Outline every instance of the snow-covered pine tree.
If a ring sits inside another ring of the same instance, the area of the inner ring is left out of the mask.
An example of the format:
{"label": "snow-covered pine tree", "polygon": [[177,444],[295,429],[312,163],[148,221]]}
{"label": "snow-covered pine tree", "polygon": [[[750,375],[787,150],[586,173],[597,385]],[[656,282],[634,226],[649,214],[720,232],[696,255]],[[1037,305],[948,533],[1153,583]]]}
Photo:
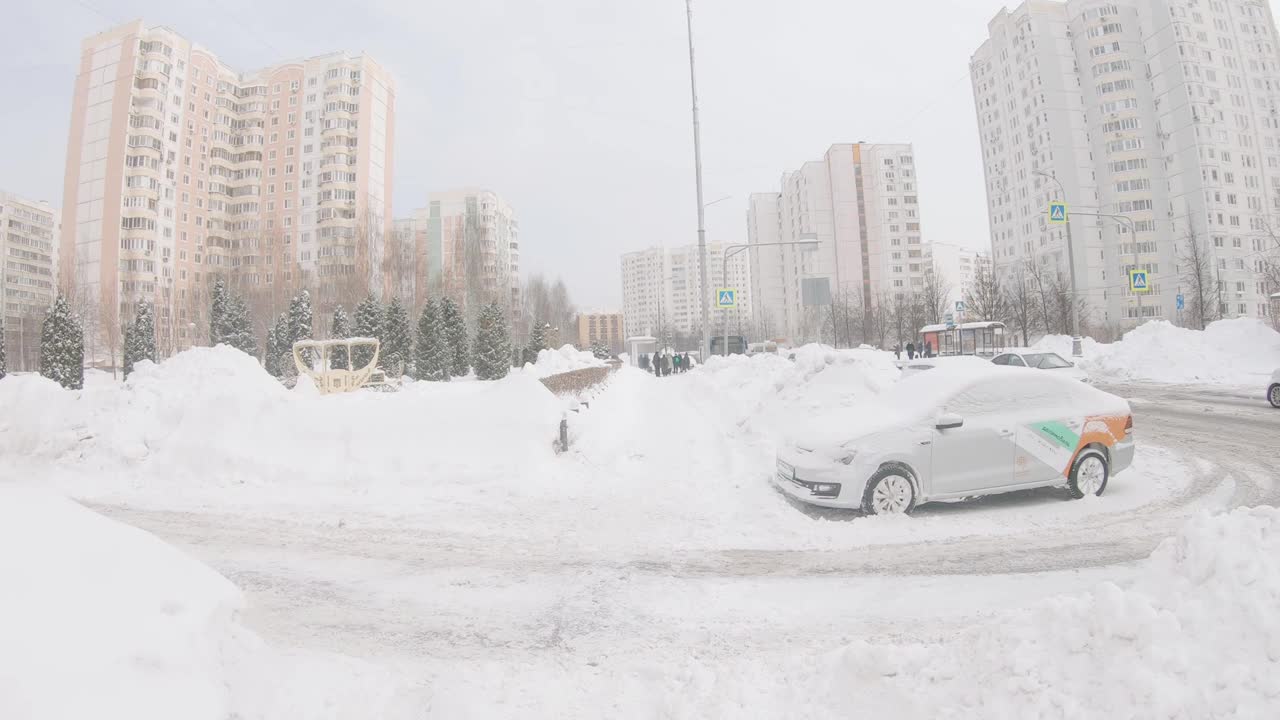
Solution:
{"label": "snow-covered pine tree", "polygon": [[[358,305],[355,312],[355,323],[353,337],[382,339],[384,314],[378,302],[372,295],[370,295]],[[359,368],[368,363],[372,357],[372,350],[368,348],[353,348],[352,361],[354,367]],[[380,359],[385,353],[384,349],[380,354]]]}
{"label": "snow-covered pine tree", "polygon": [[290,374],[293,367],[292,352],[292,344],[288,313],[279,316],[268,335],[268,349],[265,365],[268,372],[277,377],[283,377]]}
{"label": "snow-covered pine tree", "polygon": [[69,389],[83,389],[84,342],[83,331],[80,321],[71,311],[65,296],[59,294],[42,324],[40,356],[40,373]]}
{"label": "snow-covered pine tree", "polygon": [[441,304],[441,319],[444,336],[448,346],[450,355],[450,375],[456,377],[466,376],[470,370],[471,362],[468,333],[465,319],[459,307],[451,298],[445,297]]}
{"label": "snow-covered pine tree", "polygon": [[243,299],[238,295],[229,295],[224,326],[224,334],[219,341],[236,348],[252,356],[257,355],[257,345],[252,328],[252,324],[247,307]]}
{"label": "snow-covered pine tree", "polygon": [[380,363],[387,372],[396,377],[405,374],[412,357],[412,331],[407,311],[397,298],[393,298],[387,307],[384,321],[381,350],[382,362]]}
{"label": "snow-covered pine tree", "polygon": [[608,346],[603,341],[597,340],[596,342],[592,343],[590,349],[595,359],[608,360],[612,355]]}
{"label": "snow-covered pine tree", "polygon": [[450,380],[450,355],[449,348],[444,332],[440,303],[432,297],[426,302],[418,323],[415,351],[415,377],[420,380],[445,381]]}
{"label": "snow-covered pine tree", "polygon": [[527,349],[528,353],[527,357],[529,362],[536,362],[539,352],[547,348],[546,337],[546,332],[550,328],[549,324],[544,323],[540,323],[535,320],[533,324]]}
{"label": "snow-covered pine tree", "polygon": [[[333,314],[329,339],[346,339],[351,335],[349,318],[342,306],[338,306]],[[330,367],[334,369],[349,369],[350,364],[347,357],[347,352],[345,348],[333,348],[330,354]]]}
{"label": "snow-covered pine tree", "polygon": [[6,374],[5,336],[4,317],[0,314],[0,379],[4,378]]}
{"label": "snow-covered pine tree", "polygon": [[210,316],[210,344],[215,345],[227,342],[226,337],[228,332],[229,306],[229,296],[224,279],[218,276],[213,289]]}
{"label": "snow-covered pine tree", "polygon": [[474,361],[477,380],[497,380],[506,376],[511,368],[512,352],[506,314],[501,305],[495,302],[483,307],[477,321],[477,329],[474,348]]}
{"label": "snow-covered pine tree", "polygon": [[313,338],[313,316],[309,293],[305,288],[292,299],[287,317],[288,337],[288,345],[285,349],[291,351],[293,342]]}
{"label": "snow-covered pine tree", "polygon": [[123,369],[126,378],[131,374],[136,363],[141,360],[156,361],[156,343],[154,317],[149,303],[139,300],[135,307],[135,318],[125,329]]}

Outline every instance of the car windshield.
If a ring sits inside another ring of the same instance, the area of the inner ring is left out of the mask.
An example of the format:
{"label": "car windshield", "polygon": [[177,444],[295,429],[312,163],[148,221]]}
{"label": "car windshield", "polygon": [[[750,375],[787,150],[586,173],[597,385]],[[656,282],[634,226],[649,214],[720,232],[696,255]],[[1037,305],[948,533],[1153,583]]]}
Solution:
{"label": "car windshield", "polygon": [[1043,369],[1058,369],[1072,367],[1071,363],[1067,361],[1056,353],[1036,353],[1024,355],[1023,357],[1028,367]]}

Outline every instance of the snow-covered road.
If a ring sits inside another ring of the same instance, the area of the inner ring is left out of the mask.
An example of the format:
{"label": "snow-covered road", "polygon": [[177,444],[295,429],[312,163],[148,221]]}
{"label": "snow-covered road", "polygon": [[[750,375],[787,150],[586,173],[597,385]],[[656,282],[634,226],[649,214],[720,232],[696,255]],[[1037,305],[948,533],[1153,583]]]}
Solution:
{"label": "snow-covered road", "polygon": [[[109,516],[150,531],[210,564],[249,592],[249,624],[270,639],[287,645],[372,657],[411,659],[483,658],[496,652],[537,653],[571,649],[574,658],[626,652],[629,645],[730,651],[733,647],[790,644],[822,646],[854,633],[862,638],[945,635],[956,618],[1022,605],[1044,596],[1088,587],[1103,578],[1123,580],[1127,571],[1117,565],[1145,557],[1195,511],[1278,502],[1280,494],[1274,480],[1280,457],[1275,441],[1280,415],[1259,402],[1155,386],[1126,386],[1114,390],[1134,399],[1140,443],[1163,449],[1146,457],[1156,471],[1191,475],[1168,496],[1151,498],[1127,511],[1083,514],[1076,521],[1032,522],[1007,535],[967,534],[961,528],[1006,517],[1049,516],[1072,505],[1056,490],[1035,491],[965,503],[922,507],[919,518],[886,522],[828,513],[829,520],[884,528],[886,541],[839,549],[748,549],[599,552],[574,542],[538,541],[520,545],[378,520],[307,522],[298,517],[142,510],[107,504],[92,505]],[[1123,474],[1108,496],[1091,503],[1123,502]],[[907,523],[920,523],[925,539],[912,541]],[[992,596],[1005,598],[1001,607],[989,607]],[[1017,575],[1042,572],[1029,582]]]}

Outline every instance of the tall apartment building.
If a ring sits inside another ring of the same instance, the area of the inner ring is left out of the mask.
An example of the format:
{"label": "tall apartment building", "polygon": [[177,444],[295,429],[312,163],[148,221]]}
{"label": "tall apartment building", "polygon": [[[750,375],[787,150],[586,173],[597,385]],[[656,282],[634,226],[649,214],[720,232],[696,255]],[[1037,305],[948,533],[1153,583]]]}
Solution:
{"label": "tall apartment building", "polygon": [[582,350],[590,350],[593,345],[598,342],[602,343],[614,353],[618,353],[623,350],[625,339],[623,331],[623,313],[605,312],[580,313],[576,318],[577,330],[575,341],[578,348]]}
{"label": "tall apartment building", "polygon": [[4,258],[0,270],[0,317],[3,321],[8,370],[34,370],[38,368],[39,341],[41,324],[57,293],[56,280],[57,249],[59,241],[59,212],[42,201],[32,201],[0,191],[0,257]]}
{"label": "tall apartment building", "polygon": [[515,318],[520,304],[519,246],[519,227],[512,207],[499,195],[489,190],[470,188],[429,194],[427,207],[417,209],[411,217],[395,221],[399,237],[414,247],[414,296],[416,305],[423,304],[428,296],[446,294],[463,304],[471,314],[478,312],[479,306],[494,300],[507,304]]}
{"label": "tall apartment building", "polygon": [[803,241],[816,237],[820,244],[816,249],[785,245],[753,248],[751,262],[755,323],[764,335],[802,342],[819,339],[824,309],[804,307],[801,288],[803,279],[827,277],[833,299],[869,307],[880,305],[893,295],[920,291],[928,268],[927,246],[921,238],[917,181],[911,144],[833,144],[821,160],[805,163],[799,170],[783,175],[779,193],[754,193],[748,198],[748,240],[753,246]]}
{"label": "tall apartment building", "polygon": [[[1182,320],[1175,298],[1190,293],[1185,257],[1193,239],[1207,251],[1213,276],[1211,291],[1216,311],[1226,317],[1267,315],[1267,288],[1260,274],[1280,212],[1280,44],[1269,5],[1245,0],[1129,0],[1056,2],[1029,0],[1012,11],[1001,10],[989,24],[989,37],[970,61],[985,171],[994,265],[1006,278],[1016,279],[1032,262],[1069,284],[1065,228],[1047,223],[1047,203],[1064,198],[1076,213],[1070,223],[1078,290],[1089,306],[1088,322],[1115,327],[1131,326],[1144,319]],[[1136,267],[1149,271],[1150,294],[1129,293],[1129,270]],[[1088,212],[1125,216],[1128,221],[1089,217]]]}
{"label": "tall apartment building", "polygon": [[989,253],[950,243],[932,242],[927,245],[934,269],[948,289],[948,306],[952,312],[968,297],[973,289],[979,266],[990,266],[990,257]]}
{"label": "tall apartment building", "polygon": [[244,74],[231,68],[212,53],[171,30],[135,21],[84,40],[74,94],[64,190],[60,282],[120,316],[107,321],[118,325],[136,299],[154,300],[161,348],[184,348],[207,336],[208,291],[215,276],[225,276],[249,298],[260,324],[285,307],[294,290],[343,286],[348,296],[381,284],[383,238],[390,224],[395,92],[391,77],[368,56],[338,53],[283,63]]}
{"label": "tall apartment building", "polygon": [[[626,337],[648,335],[673,340],[675,335],[693,336],[699,334],[701,327],[700,256],[697,245],[672,248],[657,247],[623,255],[621,260],[624,328]],[[746,333],[753,335],[750,262],[745,251],[735,252],[725,264],[723,243],[707,243],[709,294],[720,288],[738,289],[736,309],[717,310],[713,302],[710,318],[712,324],[711,333],[720,333],[727,317],[730,334]]]}

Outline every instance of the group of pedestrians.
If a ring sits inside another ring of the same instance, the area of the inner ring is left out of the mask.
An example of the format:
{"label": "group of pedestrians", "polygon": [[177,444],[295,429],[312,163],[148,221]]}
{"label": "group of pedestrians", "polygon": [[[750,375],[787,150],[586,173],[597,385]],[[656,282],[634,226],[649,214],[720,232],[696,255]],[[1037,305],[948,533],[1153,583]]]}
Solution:
{"label": "group of pedestrians", "polygon": [[[931,343],[921,343],[919,350],[914,343],[907,343],[905,350],[907,354],[908,359],[923,358],[931,358],[935,356]],[[895,357],[900,359],[903,349],[900,345],[895,345],[894,349]]]}
{"label": "group of pedestrians", "polygon": [[685,372],[692,367],[692,361],[688,353],[669,353],[664,350],[651,355],[647,354],[642,354],[639,359],[639,367],[643,370],[649,371],[660,377]]}

